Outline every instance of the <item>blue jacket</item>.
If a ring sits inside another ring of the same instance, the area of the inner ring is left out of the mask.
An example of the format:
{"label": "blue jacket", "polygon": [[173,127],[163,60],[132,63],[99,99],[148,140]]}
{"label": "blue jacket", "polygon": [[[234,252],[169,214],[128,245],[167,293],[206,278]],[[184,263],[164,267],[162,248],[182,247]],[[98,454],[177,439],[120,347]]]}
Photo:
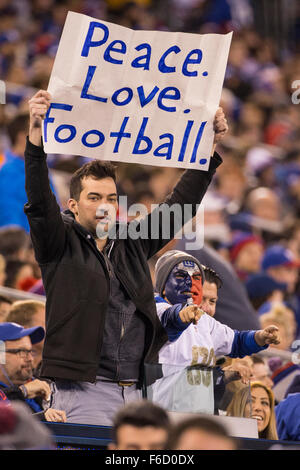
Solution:
{"label": "blue jacket", "polygon": [[[25,190],[25,164],[24,159],[14,154],[10,151],[6,151],[4,155],[5,157],[3,165],[0,168],[0,227],[11,225],[17,225],[29,232],[29,226],[27,218],[24,212],[24,206],[27,201],[27,196]],[[55,194],[55,192],[52,183],[51,187]]]}
{"label": "blue jacket", "polygon": [[[254,337],[256,330],[242,331],[234,330],[234,337],[230,354],[228,356],[233,358],[242,357],[256,353],[267,348],[268,345],[262,347],[257,344]],[[180,304],[176,304],[167,309],[163,314],[161,318],[162,325],[166,329],[168,336],[170,342],[175,341],[189,325],[189,323],[183,323],[180,318],[179,313],[184,306]],[[163,302],[167,302],[161,297],[156,295],[155,299],[156,303]]]}
{"label": "blue jacket", "polygon": [[275,408],[277,426],[277,430],[279,439],[283,440],[300,441],[300,374],[297,374],[287,389],[285,397]]}
{"label": "blue jacket", "polygon": [[278,435],[280,440],[300,441],[300,393],[293,393],[289,395],[278,404],[275,408]]}

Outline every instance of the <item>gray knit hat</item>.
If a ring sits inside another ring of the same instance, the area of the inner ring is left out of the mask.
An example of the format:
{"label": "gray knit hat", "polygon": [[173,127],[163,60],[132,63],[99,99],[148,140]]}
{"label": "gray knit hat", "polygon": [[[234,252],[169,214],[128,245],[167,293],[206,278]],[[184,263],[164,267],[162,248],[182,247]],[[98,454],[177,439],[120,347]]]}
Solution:
{"label": "gray knit hat", "polygon": [[167,279],[172,269],[178,264],[183,261],[187,260],[192,261],[198,265],[203,281],[204,275],[203,267],[199,260],[187,253],[183,251],[175,250],[170,250],[163,254],[157,261],[155,267],[155,288],[156,292],[162,295]]}

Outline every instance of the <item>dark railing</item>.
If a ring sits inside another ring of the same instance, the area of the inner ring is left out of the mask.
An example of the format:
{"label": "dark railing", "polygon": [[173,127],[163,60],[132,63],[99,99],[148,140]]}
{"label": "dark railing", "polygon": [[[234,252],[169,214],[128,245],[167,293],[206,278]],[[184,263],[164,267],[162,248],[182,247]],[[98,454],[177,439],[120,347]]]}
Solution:
{"label": "dark railing", "polygon": [[[60,423],[45,423],[52,434],[56,443],[58,449],[104,450],[111,441],[111,427]],[[239,449],[252,450],[258,450],[287,449],[291,448],[300,450],[300,442],[284,441],[274,441],[262,439],[244,438],[234,438],[238,440],[239,445]]]}

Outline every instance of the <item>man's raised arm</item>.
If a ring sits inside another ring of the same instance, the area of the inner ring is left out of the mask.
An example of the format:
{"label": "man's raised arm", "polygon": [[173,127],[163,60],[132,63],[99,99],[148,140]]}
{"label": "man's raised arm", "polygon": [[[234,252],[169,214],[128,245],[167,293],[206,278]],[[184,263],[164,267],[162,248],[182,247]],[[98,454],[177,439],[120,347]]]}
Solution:
{"label": "man's raised arm", "polygon": [[51,97],[50,93],[44,90],[39,90],[29,101],[30,120],[29,131],[29,140],[33,145],[42,147],[42,122],[45,116],[50,105]]}
{"label": "man's raised arm", "polygon": [[[145,219],[140,221],[141,228],[141,232],[148,231],[148,238],[142,240],[148,257],[151,257],[170,241],[183,226],[189,220],[195,216],[199,205],[203,198],[218,166],[222,163],[222,159],[215,151],[216,146],[223,138],[228,130],[227,120],[221,107],[219,108],[215,115],[213,126],[215,134],[210,163],[208,171],[198,170],[186,170],[172,192],[160,206],[152,211],[152,213]],[[166,238],[166,223],[168,226],[170,236]],[[146,229],[141,226],[145,223]]]}
{"label": "man's raised arm", "polygon": [[51,95],[46,91],[40,90],[29,101],[30,124],[29,125],[29,136],[27,140],[25,152],[25,185],[28,201],[24,207],[30,226],[30,232],[35,252],[36,259],[40,263],[45,263],[58,258],[64,246],[65,238],[65,227],[61,216],[60,209],[55,197],[50,188],[46,158],[42,145],[42,128],[43,120],[50,105]]}

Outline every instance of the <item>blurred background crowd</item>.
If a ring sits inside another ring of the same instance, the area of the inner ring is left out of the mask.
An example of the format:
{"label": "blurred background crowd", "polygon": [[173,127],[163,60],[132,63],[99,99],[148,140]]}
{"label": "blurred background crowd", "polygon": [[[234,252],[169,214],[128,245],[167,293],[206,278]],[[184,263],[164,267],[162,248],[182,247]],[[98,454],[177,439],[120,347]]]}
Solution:
{"label": "blurred background crowd", "polygon": [[[7,320],[13,300],[36,294],[44,295],[40,272],[31,247],[27,222],[23,209],[25,202],[23,153],[28,130],[27,101],[38,89],[46,89],[66,16],[69,10],[135,29],[191,32],[200,34],[234,32],[227,67],[221,101],[229,124],[229,132],[218,148],[224,162],[219,169],[204,200],[204,241],[223,265],[227,267],[246,294],[249,305],[240,304],[240,320],[250,304],[254,322],[260,328],[272,323],[278,326],[282,340],[265,362],[273,385],[292,374],[284,389],[277,388],[276,401],[282,400],[295,372],[299,375],[300,313],[300,118],[300,3],[296,0],[166,0],[141,0],[132,2],[117,0],[31,0],[0,0],[0,77],[6,85],[6,105],[0,105],[0,293],[0,322]],[[128,195],[128,204],[140,202],[151,211],[151,205],[161,202],[179,178],[182,170],[158,167],[118,164],[119,193]],[[49,155],[48,162],[53,186],[62,209],[66,208],[70,176],[84,161],[83,157],[64,155]],[[238,320],[239,312],[235,311],[228,323],[231,327],[247,328],[248,324]],[[216,319],[222,319],[221,304],[217,308]],[[177,240],[167,247],[176,246]],[[153,268],[155,259],[149,264]]]}

